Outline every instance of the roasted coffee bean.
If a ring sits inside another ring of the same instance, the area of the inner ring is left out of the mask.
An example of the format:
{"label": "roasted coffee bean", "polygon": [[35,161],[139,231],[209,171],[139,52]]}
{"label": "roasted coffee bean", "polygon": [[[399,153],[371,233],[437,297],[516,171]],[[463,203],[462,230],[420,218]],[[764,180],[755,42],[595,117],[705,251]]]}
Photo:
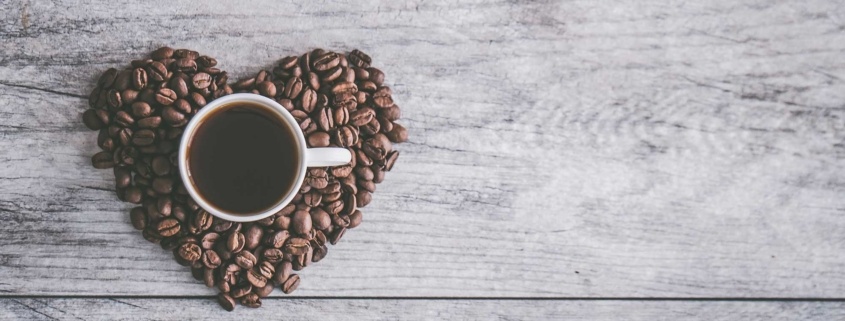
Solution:
{"label": "roasted coffee bean", "polygon": [[357,194],[356,195],[357,204],[356,204],[358,208],[364,207],[370,203],[371,199],[371,193],[365,190],[359,190]]}
{"label": "roasted coffee bean", "polygon": [[129,146],[132,141],[134,134],[131,128],[119,128],[116,134],[118,141],[123,146]]}
{"label": "roasted coffee bean", "polygon": [[[359,103],[355,95],[351,94],[341,94],[334,96],[333,101],[334,108],[344,108],[350,111],[356,110]],[[350,117],[354,117],[351,114]],[[352,119],[354,118],[349,118]]]}
{"label": "roasted coffee bean", "polygon": [[285,294],[289,294],[293,292],[293,291],[297,289],[300,282],[300,279],[298,275],[294,274],[293,274],[281,285],[281,289]]}
{"label": "roasted coffee bean", "polygon": [[368,181],[372,180],[374,176],[372,169],[369,167],[363,166],[359,166],[354,169],[354,172],[358,179],[360,179]]}
{"label": "roasted coffee bean", "polygon": [[147,219],[146,212],[143,207],[134,207],[130,212],[130,220],[134,228],[139,230],[143,230],[147,225]]}
{"label": "roasted coffee bean", "polygon": [[109,152],[113,152],[116,146],[115,145],[115,141],[108,135],[108,131],[104,129],[102,129],[99,134],[98,137],[98,146],[105,151]]}
{"label": "roasted coffee bean", "polygon": [[180,71],[188,73],[192,73],[197,71],[198,67],[196,63],[193,59],[189,58],[178,58],[180,59],[176,59],[173,63],[173,66]]}
{"label": "roasted coffee bean", "polygon": [[199,231],[207,231],[213,226],[214,220],[213,216],[210,213],[203,209],[198,209],[194,217],[193,223]]}
{"label": "roasted coffee bean", "polygon": [[116,124],[122,127],[128,127],[134,124],[134,118],[124,111],[120,111],[115,114],[114,119],[115,124]]}
{"label": "roasted coffee bean", "polygon": [[275,286],[273,284],[268,282],[264,287],[254,289],[254,293],[260,298],[264,298],[270,295],[273,291]]}
{"label": "roasted coffee bean", "polygon": [[372,136],[380,132],[380,124],[377,118],[372,119],[369,123],[364,125],[360,127],[360,132],[365,136]]}
{"label": "roasted coffee bean", "polygon": [[156,93],[155,97],[155,101],[164,106],[168,106],[173,104],[176,99],[178,99],[177,95],[172,89],[168,88],[160,88]]}
{"label": "roasted coffee bean", "polygon": [[387,154],[383,167],[384,171],[390,171],[393,167],[399,155],[399,151],[393,151]]}
{"label": "roasted coffee bean", "polygon": [[255,269],[266,279],[268,280],[272,278],[274,274],[275,270],[275,268],[274,264],[269,261],[264,261],[257,265]]}
{"label": "roasted coffee bean", "polygon": [[275,228],[282,229],[288,229],[290,225],[290,217],[284,216],[280,216],[275,219],[273,225]]}
{"label": "roasted coffee bean", "polygon": [[265,241],[266,245],[272,248],[281,248],[284,244],[286,240],[290,237],[290,233],[286,230],[281,230],[275,232],[268,235]]}
{"label": "roasted coffee bean", "polygon": [[88,129],[93,130],[98,130],[106,126],[106,123],[103,122],[97,114],[97,110],[93,109],[87,109],[82,115],[82,121]]}
{"label": "roasted coffee bean", "polygon": [[305,194],[303,199],[305,203],[306,204],[310,206],[317,206],[321,203],[322,199],[322,194],[319,192],[313,190]]}
{"label": "roasted coffee bean", "polygon": [[296,99],[302,91],[303,87],[303,83],[300,78],[296,77],[297,78],[292,78],[285,82],[285,88],[283,94],[286,97],[290,99]]}
{"label": "roasted coffee bean", "polygon": [[158,176],[164,176],[170,174],[171,170],[171,165],[170,161],[167,157],[162,155],[158,155],[152,159],[151,164],[151,169],[153,173]]}
{"label": "roasted coffee bean", "polygon": [[172,192],[173,186],[173,180],[168,177],[158,177],[152,180],[152,187],[154,191],[160,194],[168,194]]}
{"label": "roasted coffee bean", "polygon": [[314,247],[313,253],[312,255],[311,262],[318,262],[324,258],[327,254],[328,250],[327,246],[323,245],[318,247]]}
{"label": "roasted coffee bean", "polygon": [[258,89],[261,95],[272,98],[276,95],[276,86],[270,81],[266,81],[266,80],[256,84],[256,89]]}
{"label": "roasted coffee bean", "polygon": [[227,311],[233,311],[235,307],[235,300],[230,296],[224,293],[220,293],[219,295],[218,293],[218,302],[222,308],[226,310]]}
{"label": "roasted coffee bean", "polygon": [[309,168],[304,182],[314,188],[325,188],[328,184],[328,175],[325,169],[319,168]]}
{"label": "roasted coffee bean", "polygon": [[114,68],[110,68],[100,76],[99,80],[98,78],[97,86],[104,89],[110,88],[113,84],[118,73],[118,72],[119,71]]}
{"label": "roasted coffee bean", "polygon": [[392,149],[392,145],[388,138],[382,133],[375,134],[376,135],[364,142],[362,149],[367,156],[374,160],[384,160],[386,156]]}
{"label": "roasted coffee bean", "polygon": [[119,166],[115,167],[114,166],[115,186],[118,188],[124,188],[128,187],[131,183],[131,177],[132,177],[130,168],[125,166]]}
{"label": "roasted coffee bean", "polygon": [[329,52],[324,54],[316,56],[312,56],[312,69],[319,72],[328,70],[335,67],[339,65],[340,59],[337,53]]}
{"label": "roasted coffee bean", "polygon": [[204,268],[206,269],[203,269],[203,281],[207,287],[211,288],[215,287],[216,283],[215,269]]}
{"label": "roasted coffee bean", "polygon": [[164,237],[169,237],[177,234],[180,230],[180,225],[178,220],[172,218],[168,218],[161,221],[157,224],[157,230],[158,234]]}
{"label": "roasted coffee bean", "polygon": [[168,71],[164,64],[157,61],[153,61],[146,67],[147,73],[148,78],[153,81],[160,82],[164,81],[167,76]]}
{"label": "roasted coffee bean", "polygon": [[262,253],[262,258],[267,261],[269,262],[276,263],[281,261],[284,257],[284,253],[280,249],[276,248],[267,248],[269,249],[265,249]]}
{"label": "roasted coffee bean", "polygon": [[[374,176],[372,181],[377,184],[379,184],[384,181],[386,171],[384,170],[379,166],[373,166],[372,169]],[[390,155],[388,155],[389,159]]]}
{"label": "roasted coffee bean", "polygon": [[316,108],[318,101],[318,95],[315,89],[310,88],[303,90],[301,98],[298,101],[298,103],[300,108],[307,113],[311,113]]}
{"label": "roasted coffee bean", "polygon": [[255,224],[247,228],[244,234],[245,241],[244,248],[248,250],[252,250],[256,248],[260,243],[262,239],[263,235],[263,229],[259,224]]}
{"label": "roasted coffee bean", "polygon": [[359,133],[357,128],[353,126],[346,125],[338,128],[334,133],[333,141],[336,144],[343,147],[348,147],[357,144],[359,137]]}
{"label": "roasted coffee bean", "polygon": [[239,232],[234,232],[229,235],[227,239],[226,246],[229,251],[233,253],[240,252],[243,248],[245,244],[245,238],[243,234]]}
{"label": "roasted coffee bean", "polygon": [[376,68],[370,67],[371,68],[367,68],[367,70],[370,76],[369,75],[369,80],[373,82],[378,86],[381,86],[383,83],[385,78],[384,73],[380,70]]}
{"label": "roasted coffee bean", "polygon": [[[181,77],[172,77],[169,82],[169,88],[175,93],[178,98],[184,98],[189,94],[189,90],[187,82]],[[193,77],[196,78],[196,75]]]}
{"label": "roasted coffee bean", "polygon": [[233,224],[231,221],[224,220],[220,219],[222,220],[215,220],[213,225],[212,227],[213,231],[220,233],[226,232],[227,231],[231,228]]}
{"label": "roasted coffee bean", "polygon": [[262,275],[260,271],[259,271],[255,268],[247,270],[246,275],[247,280],[252,286],[257,287],[262,287],[266,285],[267,279],[267,278]]}
{"label": "roasted coffee bean", "polygon": [[273,283],[277,285],[283,284],[290,276],[292,272],[292,267],[290,261],[284,261],[277,264],[275,268],[275,272],[272,278]]}
{"label": "roasted coffee bean", "polygon": [[349,122],[349,113],[348,109],[344,108],[335,108],[333,111],[333,115],[334,123],[336,126],[340,126],[345,125]]}
{"label": "roasted coffee bean", "polygon": [[365,53],[355,49],[348,55],[348,59],[351,64],[358,67],[365,68],[369,67],[372,60],[370,56]]}
{"label": "roasted coffee bean", "polygon": [[395,121],[401,118],[401,111],[399,107],[394,105],[394,106],[390,107],[382,108],[378,112],[380,116],[382,116],[391,121]]}
{"label": "roasted coffee bean", "polygon": [[301,255],[310,250],[310,246],[308,240],[302,238],[298,238],[289,238],[286,243],[282,248],[285,253],[292,255]]}
{"label": "roasted coffee bean", "polygon": [[357,185],[355,179],[353,175],[348,175],[348,176],[340,178],[338,181],[341,183],[341,187],[344,192],[354,194],[358,192]]}
{"label": "roasted coffee bean", "polygon": [[135,102],[131,104],[132,115],[138,118],[144,118],[149,117],[152,113],[153,109],[151,107],[148,103],[139,101],[140,102]]}
{"label": "roasted coffee bean", "polygon": [[199,66],[205,68],[211,68],[217,65],[218,61],[215,58],[207,56],[201,56],[195,59],[198,65]]}
{"label": "roasted coffee bean", "polygon": [[345,177],[349,175],[352,171],[353,167],[349,165],[346,165],[342,166],[332,167],[331,170],[332,175],[336,177]]}
{"label": "roasted coffee bean", "polygon": [[121,93],[113,89],[109,90],[106,94],[106,100],[108,107],[109,105],[109,110],[114,111],[120,110],[122,106],[123,102],[122,100]]}
{"label": "roasted coffee bean", "polygon": [[251,252],[247,251],[239,251],[235,256],[234,260],[236,264],[244,269],[250,269],[257,263],[257,259]]}
{"label": "roasted coffee bean", "polygon": [[162,117],[164,121],[168,123],[172,126],[177,127],[184,126],[188,121],[187,117],[183,113],[179,111],[173,107],[169,106],[162,109]]}
{"label": "roasted coffee bean", "polygon": [[358,226],[362,221],[362,213],[360,210],[356,210],[351,214],[349,216],[349,223],[347,227],[348,228],[354,228]]}
{"label": "roasted coffee bean", "polygon": [[254,293],[250,293],[240,299],[241,304],[247,307],[252,308],[257,308],[261,307],[262,304],[260,298],[257,294]]}
{"label": "roasted coffee bean", "polygon": [[136,132],[132,135],[132,143],[137,146],[145,146],[150,145],[155,142],[156,137],[154,132],[149,129],[143,129]]}
{"label": "roasted coffee bean", "polygon": [[264,227],[270,226],[273,224],[274,218],[275,217],[269,216],[254,222],[256,224],[260,226],[266,226]]}
{"label": "roasted coffee bean", "polygon": [[207,88],[212,84],[213,80],[212,76],[207,73],[203,72],[197,72],[192,78],[191,85],[192,83],[193,88],[198,89],[203,89]]}
{"label": "roasted coffee bean", "polygon": [[169,47],[165,46],[157,49],[150,54],[151,58],[157,60],[161,60],[167,58],[171,58],[173,55],[174,51],[175,50]]}
{"label": "roasted coffee bean", "polygon": [[372,193],[375,191],[375,184],[371,181],[366,180],[358,179],[357,184],[359,188],[369,192]]}
{"label": "roasted coffee bean", "polygon": [[201,248],[197,244],[189,243],[185,243],[180,246],[178,250],[178,254],[181,259],[188,262],[194,262],[200,259],[202,252]]}
{"label": "roasted coffee bean", "polygon": [[347,94],[354,94],[358,92],[358,88],[356,84],[353,82],[348,81],[344,81],[336,84],[332,87],[332,92],[334,95]]}
{"label": "roasted coffee bean", "polygon": [[220,258],[216,252],[212,250],[207,250],[203,252],[201,261],[204,266],[209,269],[215,269],[220,266],[221,262]]}
{"label": "roasted coffee bean", "polygon": [[291,219],[291,232],[298,234],[304,234],[311,230],[312,226],[312,222],[311,217],[309,211],[297,211]]}
{"label": "roasted coffee bean", "polygon": [[324,230],[328,228],[331,224],[331,220],[327,212],[321,208],[315,206],[310,212],[310,216],[312,224],[314,229],[320,230]]}
{"label": "roasted coffee bean", "polygon": [[342,237],[345,234],[346,228],[340,227],[342,228],[337,229],[334,231],[332,233],[329,237],[329,241],[331,245],[336,245],[337,243]]}
{"label": "roasted coffee bean", "polygon": [[318,112],[318,124],[320,128],[324,131],[328,132],[334,128],[334,119],[332,109],[327,106],[319,108]]}
{"label": "roasted coffee bean", "polygon": [[343,216],[347,216],[357,210],[357,198],[356,194],[350,193],[349,193],[344,196],[343,203],[343,207],[340,213],[339,214]]}
{"label": "roasted coffee bean", "polygon": [[215,243],[219,238],[219,234],[218,234],[214,232],[210,232],[203,235],[200,244],[202,248],[208,250],[212,249]]}
{"label": "roasted coffee bean", "polygon": [[352,125],[357,126],[363,126],[369,123],[374,119],[376,114],[374,110],[368,107],[364,107],[350,113],[349,117],[349,121]]}
{"label": "roasted coffee bean", "polygon": [[308,145],[312,147],[324,147],[329,146],[331,138],[329,134],[325,132],[319,131],[310,134],[307,138]]}
{"label": "roasted coffee bean", "polygon": [[407,130],[402,125],[391,122],[392,128],[386,135],[389,140],[394,143],[401,143],[407,141]]}
{"label": "roasted coffee bean", "polygon": [[125,103],[123,104],[128,104],[135,101],[139,95],[139,91],[132,89],[126,89],[122,91],[121,92],[121,101]]}
{"label": "roasted coffee bean", "polygon": [[338,214],[343,210],[344,206],[343,201],[341,200],[337,200],[332,202],[325,205],[325,210],[329,213],[333,215],[337,215]]}
{"label": "roasted coffee bean", "polygon": [[140,90],[146,88],[147,84],[147,75],[146,71],[142,68],[136,68],[133,70],[132,79],[133,87],[138,90]]}
{"label": "roasted coffee bean", "polygon": [[230,293],[233,298],[240,298],[245,296],[252,292],[253,288],[251,284],[244,284],[239,286],[233,287]]}
{"label": "roasted coffee bean", "polygon": [[143,194],[140,188],[136,187],[132,186],[134,187],[129,187],[125,189],[123,195],[123,199],[124,201],[136,204],[140,204],[141,203],[143,198]]}
{"label": "roasted coffee bean", "polygon": [[156,205],[158,212],[165,216],[170,216],[172,213],[173,203],[171,198],[166,196],[162,196],[157,199],[156,204]]}
{"label": "roasted coffee bean", "polygon": [[94,168],[100,169],[104,169],[114,167],[115,163],[113,159],[112,153],[107,151],[103,151],[96,154],[92,157],[92,164]]}

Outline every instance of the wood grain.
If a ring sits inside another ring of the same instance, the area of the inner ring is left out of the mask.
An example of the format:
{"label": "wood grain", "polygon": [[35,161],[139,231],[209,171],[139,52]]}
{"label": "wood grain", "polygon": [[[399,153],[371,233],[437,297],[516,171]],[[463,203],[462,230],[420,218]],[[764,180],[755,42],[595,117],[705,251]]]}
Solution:
{"label": "wood grain", "polygon": [[288,320],[422,320],[615,320],[646,321],[665,320],[669,321],[702,320],[722,321],[726,320],[769,321],[785,320],[824,321],[844,318],[845,303],[840,302],[829,303],[811,302],[741,302],[579,301],[470,300],[345,300],[277,299],[265,300],[261,309],[237,308],[233,313],[225,313],[212,299],[142,299],[134,298],[102,299],[9,298],[0,300],[0,320],[191,320],[230,320],[235,317],[248,320],[258,319],[264,316],[274,316]]}
{"label": "wood grain", "polygon": [[[128,206],[114,199],[110,172],[89,167],[97,136],[83,127],[79,118],[98,72],[121,65],[161,45],[192,48],[216,57],[236,77],[250,74],[282,57],[319,46],[340,50],[363,49],[387,74],[410,132],[410,142],[399,147],[403,155],[364,211],[364,223],[331,249],[327,258],[304,271],[298,295],[316,296],[707,297],[842,297],[845,284],[845,90],[845,8],[835,1],[636,1],[325,1],[303,4],[270,2],[125,1],[2,1],[0,39],[0,222],[0,295],[209,295],[214,292],[197,282],[165,252],[143,240],[128,224]],[[570,308],[548,301],[536,305],[553,314]],[[797,304],[801,316],[811,315],[813,304]],[[70,310],[77,301],[44,301]],[[371,305],[397,315],[400,310],[378,302]],[[29,313],[24,309],[4,304],[5,313]],[[152,309],[167,302],[138,300]],[[210,302],[192,301],[198,314]],[[115,302],[91,300],[106,310]],[[41,299],[14,299],[36,306]],[[436,301],[447,308],[467,304]],[[480,311],[491,311],[498,303],[487,303]],[[408,303],[427,312],[427,303]],[[778,311],[785,305],[773,302],[768,308]],[[611,311],[631,312],[608,304]]]}

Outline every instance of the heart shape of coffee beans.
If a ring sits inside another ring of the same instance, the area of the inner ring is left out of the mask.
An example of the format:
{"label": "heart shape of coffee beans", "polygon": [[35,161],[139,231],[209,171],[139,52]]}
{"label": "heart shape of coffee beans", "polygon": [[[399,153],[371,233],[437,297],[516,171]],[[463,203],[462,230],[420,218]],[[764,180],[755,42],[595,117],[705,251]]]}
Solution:
{"label": "heart shape of coffee beans", "polygon": [[[376,186],[392,168],[399,154],[391,145],[407,140],[406,128],[394,122],[400,118],[400,109],[393,101],[390,88],[384,85],[384,72],[371,66],[371,57],[355,49],[347,55],[316,49],[302,55],[282,58],[272,71],[261,70],[254,76],[230,84],[227,73],[218,68],[216,59],[191,50],[162,47],[152,52],[149,58],[131,61],[131,66],[121,70],[113,68],[103,72],[89,98],[90,108],[83,113],[82,120],[88,128],[99,131],[97,142],[102,151],[92,157],[93,167],[101,169],[113,168],[117,195],[120,200],[140,205],[129,212],[131,223],[148,241],[160,244],[163,249],[173,251],[176,262],[190,267],[194,278],[219,289],[218,301],[225,310],[233,311],[237,301],[248,307],[260,307],[262,300],[278,286],[286,294],[297,288],[301,278],[293,273],[325,258],[329,244],[335,245],[348,229],[358,226],[362,220],[360,208],[369,204]],[[274,215],[256,222],[236,223],[214,217],[197,205],[188,194],[178,173],[177,154],[183,128],[195,113],[212,100],[237,92],[250,92],[274,99],[297,119],[310,147],[345,147],[353,153],[351,165],[308,169],[305,181],[292,203]]]}

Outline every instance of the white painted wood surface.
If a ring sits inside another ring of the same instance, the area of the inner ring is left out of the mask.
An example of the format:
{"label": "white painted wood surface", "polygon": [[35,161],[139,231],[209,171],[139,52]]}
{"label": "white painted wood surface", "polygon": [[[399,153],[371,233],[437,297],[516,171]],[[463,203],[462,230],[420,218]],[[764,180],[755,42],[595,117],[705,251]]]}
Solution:
{"label": "white painted wood surface", "polygon": [[842,298],[845,286],[845,9],[838,1],[488,1],[322,1],[317,3],[162,1],[0,1],[0,222],[0,295],[109,296],[213,295],[158,248],[145,242],[128,224],[127,205],[112,196],[111,172],[90,168],[96,135],[83,127],[79,118],[96,75],[162,45],[191,48],[219,58],[222,68],[239,77],[251,74],[284,56],[317,47],[339,50],[363,49],[386,72],[410,132],[410,142],[399,147],[403,154],[364,212],[364,223],[329,250],[328,258],[303,271],[298,296],[477,297],[690,297]]}
{"label": "white painted wood surface", "polygon": [[0,300],[0,320],[87,320],[96,319],[117,321],[130,320],[258,320],[271,315],[273,319],[292,320],[490,320],[583,320],[678,321],[697,320],[720,321],[736,320],[753,321],[778,321],[782,320],[821,321],[845,319],[845,303],[817,302],[710,302],[690,301],[686,302],[632,301],[563,301],[487,300],[456,301],[452,300],[349,300],[277,299],[265,300],[263,308],[255,309],[239,307],[232,313],[221,312],[212,299],[152,299],[124,298],[102,299],[9,298]]}

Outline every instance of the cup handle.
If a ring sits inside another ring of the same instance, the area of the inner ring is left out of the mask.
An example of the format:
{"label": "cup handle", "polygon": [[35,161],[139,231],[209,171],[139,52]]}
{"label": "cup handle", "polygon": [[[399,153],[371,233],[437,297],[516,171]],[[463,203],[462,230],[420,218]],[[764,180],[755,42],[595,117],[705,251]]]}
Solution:
{"label": "cup handle", "polygon": [[308,148],[306,151],[308,160],[306,166],[311,167],[341,166],[351,163],[352,156],[349,150],[342,148],[336,148],[328,147],[326,148]]}

